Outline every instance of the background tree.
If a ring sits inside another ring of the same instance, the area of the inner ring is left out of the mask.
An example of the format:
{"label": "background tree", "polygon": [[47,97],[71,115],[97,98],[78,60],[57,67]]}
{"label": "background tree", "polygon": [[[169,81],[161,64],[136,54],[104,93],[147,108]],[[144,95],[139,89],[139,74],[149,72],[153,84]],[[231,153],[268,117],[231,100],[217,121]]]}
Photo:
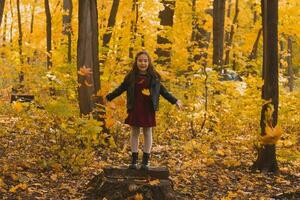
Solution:
{"label": "background tree", "polygon": [[46,27],[47,43],[47,61],[46,66],[47,64],[47,69],[50,69],[52,66],[52,48],[52,33],[51,26],[52,28],[51,16],[49,2],[49,0],[46,0],[44,1],[45,5],[46,23]]}
{"label": "background tree", "polygon": [[113,2],[110,13],[107,26],[106,31],[103,36],[102,43],[101,53],[100,60],[100,65],[102,68],[104,64],[107,57],[107,55],[109,51],[109,43],[111,39],[114,26],[115,26],[116,21],[116,17],[117,15],[120,2],[120,0],[113,0]]}
{"label": "background tree", "polygon": [[[237,22],[238,24],[239,7],[239,0],[236,0],[235,5],[235,14],[230,27],[230,32],[227,32],[226,35],[226,42],[225,59],[224,64],[227,65],[229,64],[230,51],[232,48],[233,39],[235,31],[238,25]],[[228,9],[228,12],[230,12],[230,9]]]}
{"label": "background tree", "polygon": [[214,0],[213,5],[213,65],[215,65],[219,67],[217,68],[222,68],[223,66],[223,57],[224,37],[224,32],[225,4],[226,0]]}
{"label": "background tree", "polygon": [[135,17],[132,17],[131,22],[130,32],[131,30],[130,38],[131,36],[130,42],[129,53],[129,57],[133,59],[133,52],[137,35],[137,25],[139,16],[138,5],[138,0],[134,0],[132,1],[132,5],[131,14]]}
{"label": "background tree", "polygon": [[80,110],[80,113],[85,115],[90,113],[95,107],[97,102],[96,95],[100,88],[99,58],[98,53],[99,53],[98,46],[98,18],[97,5],[96,0],[79,0],[79,12],[78,16],[79,20],[78,39],[77,50],[77,67],[78,71],[83,70],[83,74],[78,76],[78,81],[79,85],[78,90],[78,98]]}
{"label": "background tree", "polygon": [[1,0],[0,5],[0,26],[1,26],[3,14],[4,12],[5,0]]}
{"label": "background tree", "polygon": [[[192,45],[188,47],[189,54],[190,52],[189,58],[190,64],[195,63],[203,65],[207,65],[207,59],[208,53],[207,55],[207,50],[209,46],[210,37],[210,33],[201,26],[204,26],[206,22],[207,23],[205,19],[200,19],[197,15],[196,9],[196,5],[197,1],[193,0],[192,3],[192,27],[191,44]],[[190,70],[191,69],[191,65],[189,65]],[[208,9],[207,12],[209,12]]]}
{"label": "background tree", "polygon": [[292,36],[288,36],[287,41],[288,54],[287,58],[288,76],[288,83],[289,91],[292,92],[294,87],[294,73],[292,60],[293,56],[292,52],[293,53],[292,49],[293,45]]}
{"label": "background tree", "polygon": [[159,12],[160,26],[162,26],[158,29],[157,42],[158,47],[156,48],[155,52],[158,58],[157,57],[156,63],[159,64],[166,66],[166,68],[170,67],[171,61],[171,56],[172,42],[170,37],[170,33],[173,26],[173,21],[175,6],[176,1],[174,0],[161,0],[160,2],[164,5],[164,9]]}
{"label": "background tree", "polygon": [[71,53],[72,45],[72,26],[71,21],[72,17],[73,7],[72,0],[64,0],[63,3],[63,34],[67,36],[67,47],[68,45],[67,59],[68,63],[71,63],[71,57],[72,51]]}
{"label": "background tree", "polygon": [[[19,35],[18,39],[19,51],[19,57],[21,65],[23,64],[23,48],[22,50],[23,37],[22,24],[21,20],[20,5],[20,0],[17,0],[17,9],[18,23],[18,27]],[[21,83],[20,87],[23,87],[21,86],[24,83],[22,83],[24,80],[24,72],[21,70],[19,74],[19,79],[20,85]]]}
{"label": "background tree", "polygon": [[[264,136],[266,135],[266,126],[273,128],[277,125],[278,113],[278,107],[279,101],[278,97],[279,93],[278,88],[278,0],[262,0],[262,5],[263,39],[263,76],[264,84],[262,90],[262,98],[267,101],[271,101],[270,103],[266,103],[262,106],[261,115],[261,119],[260,123],[261,127],[261,135]],[[252,165],[253,169],[257,170],[273,172],[278,172],[278,166],[276,156],[276,148],[275,144],[268,144],[261,147],[258,153],[258,157],[253,166]],[[270,105],[274,106],[274,111],[271,118],[270,123],[269,125],[266,116]]]}

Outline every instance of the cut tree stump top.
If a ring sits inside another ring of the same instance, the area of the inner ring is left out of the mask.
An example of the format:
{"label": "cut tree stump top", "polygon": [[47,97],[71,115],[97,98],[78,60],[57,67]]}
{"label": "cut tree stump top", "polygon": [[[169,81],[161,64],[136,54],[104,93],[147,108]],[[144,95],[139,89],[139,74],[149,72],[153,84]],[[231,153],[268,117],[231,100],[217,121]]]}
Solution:
{"label": "cut tree stump top", "polygon": [[110,178],[120,178],[139,179],[168,179],[169,175],[169,170],[166,168],[168,167],[149,167],[149,169],[148,170],[132,169],[128,169],[128,167],[117,167],[119,168],[113,167],[103,168],[104,172],[104,176]]}

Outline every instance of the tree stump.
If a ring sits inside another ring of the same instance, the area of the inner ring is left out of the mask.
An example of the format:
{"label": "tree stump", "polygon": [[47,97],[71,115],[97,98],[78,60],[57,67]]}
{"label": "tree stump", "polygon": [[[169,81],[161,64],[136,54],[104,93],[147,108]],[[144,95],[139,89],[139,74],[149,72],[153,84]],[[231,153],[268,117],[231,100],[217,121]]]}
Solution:
{"label": "tree stump", "polygon": [[97,199],[101,200],[105,199],[110,200],[132,199],[155,200],[172,200],[176,199],[175,193],[173,189],[173,185],[169,177],[169,170],[165,167],[160,167],[158,168],[150,167],[149,170],[131,169],[126,168],[128,167],[122,167],[120,168],[106,168],[98,175],[97,175],[89,182],[87,191],[86,196],[87,199]]}

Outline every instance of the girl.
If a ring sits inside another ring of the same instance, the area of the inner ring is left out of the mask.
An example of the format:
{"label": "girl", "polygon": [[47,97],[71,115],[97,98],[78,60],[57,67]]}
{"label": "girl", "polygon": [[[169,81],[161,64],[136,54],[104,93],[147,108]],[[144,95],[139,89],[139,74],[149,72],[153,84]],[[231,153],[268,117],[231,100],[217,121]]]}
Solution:
{"label": "girl", "polygon": [[136,55],[132,70],[127,74],[120,86],[106,96],[106,100],[111,101],[115,98],[120,95],[126,90],[127,92],[127,110],[128,116],[125,120],[125,123],[131,125],[131,133],[130,142],[132,154],[132,161],[128,168],[133,169],[137,169],[138,151],[138,147],[140,128],[142,128],[144,136],[143,155],[141,169],[146,170],[149,168],[148,162],[152,145],[152,127],[156,127],[155,113],[158,109],[159,101],[159,96],[161,95],[171,103],[176,105],[181,109],[181,102],[171,95],[161,83],[161,78],[160,76],[153,67],[149,54],[145,51],[141,51]]}

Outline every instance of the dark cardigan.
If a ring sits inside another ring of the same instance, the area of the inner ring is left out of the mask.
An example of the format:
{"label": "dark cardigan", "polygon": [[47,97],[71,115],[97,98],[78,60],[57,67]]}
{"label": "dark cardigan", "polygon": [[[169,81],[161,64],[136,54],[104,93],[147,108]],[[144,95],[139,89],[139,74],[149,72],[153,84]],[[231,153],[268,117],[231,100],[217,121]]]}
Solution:
{"label": "dark cardigan", "polygon": [[[159,78],[157,77],[152,77],[150,80],[150,94],[154,110],[157,111],[159,106],[159,96],[161,95],[172,104],[175,104],[178,100],[170,93],[168,91],[162,84]],[[134,94],[135,84],[131,83],[129,75],[127,75],[124,79],[122,83],[112,92],[107,95],[106,98],[108,101],[112,101],[112,100],[120,95],[125,91],[127,91],[127,109],[129,110],[133,109],[134,105]]]}

